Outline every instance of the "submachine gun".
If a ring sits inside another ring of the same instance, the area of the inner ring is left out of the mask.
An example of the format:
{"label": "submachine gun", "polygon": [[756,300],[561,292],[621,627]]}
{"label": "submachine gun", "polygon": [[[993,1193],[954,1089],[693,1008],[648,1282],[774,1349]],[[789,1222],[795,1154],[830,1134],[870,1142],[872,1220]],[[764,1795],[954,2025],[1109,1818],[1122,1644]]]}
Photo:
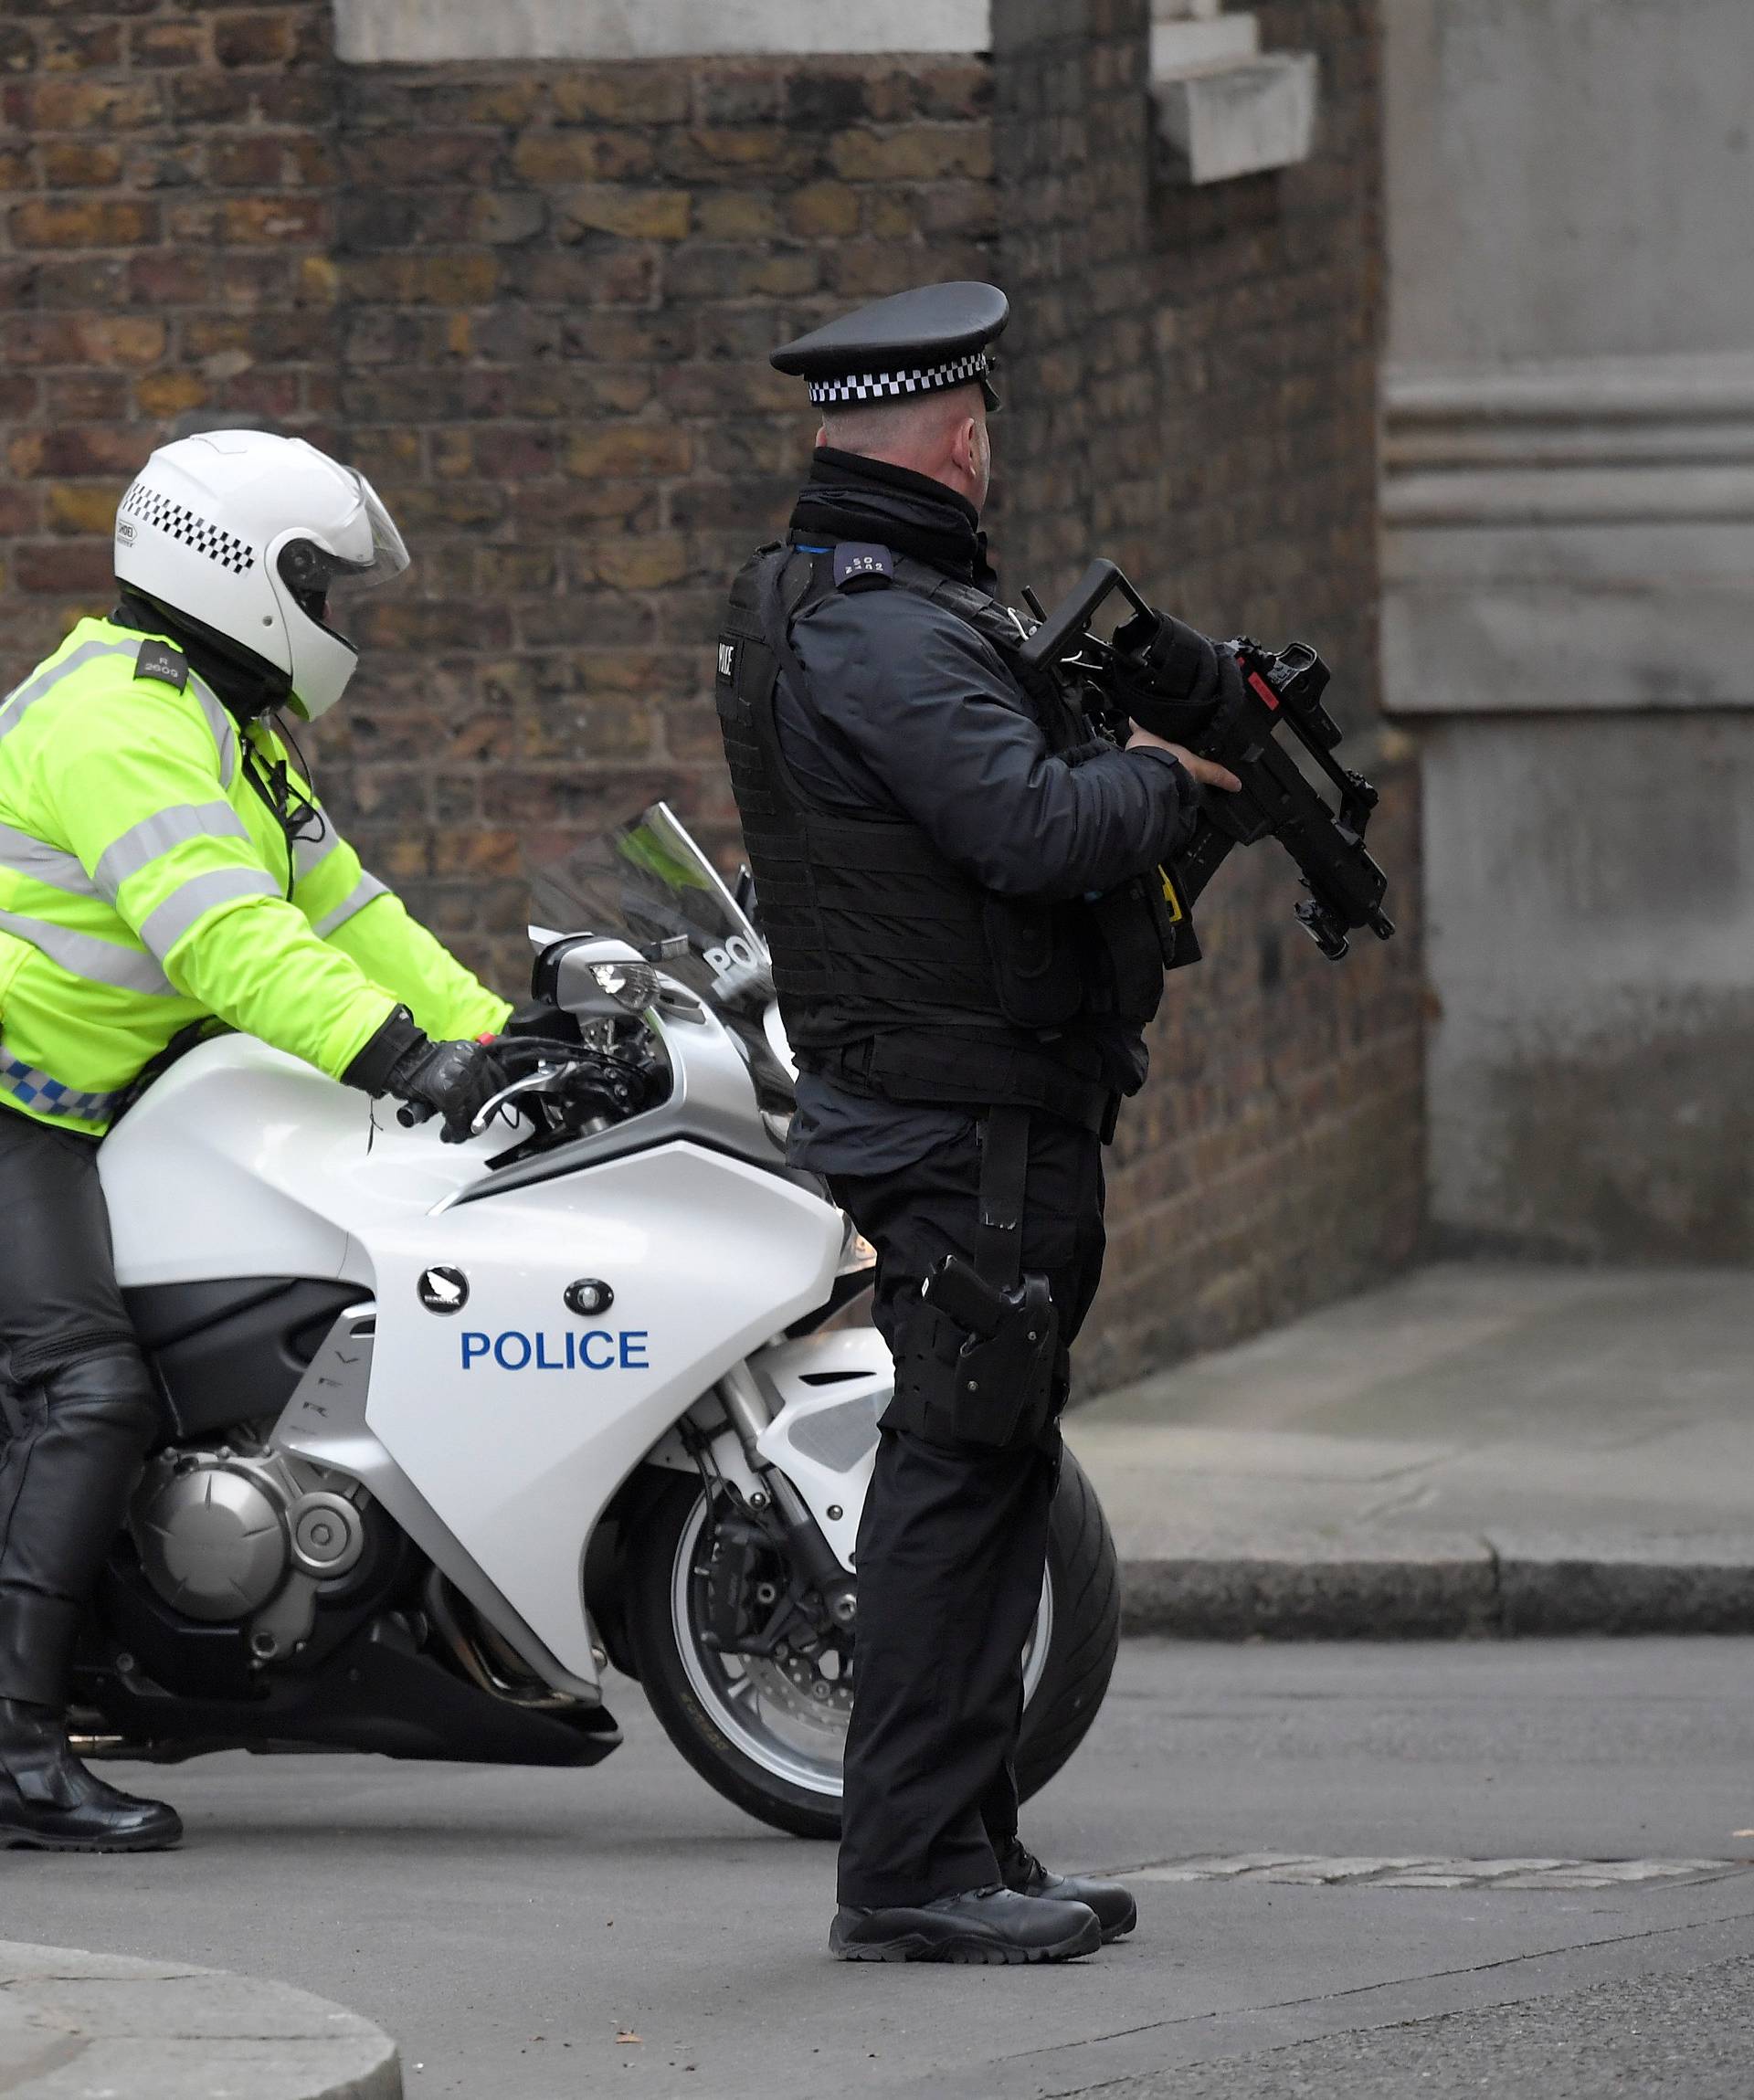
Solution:
{"label": "submachine gun", "polygon": [[[1220,680],[1219,699],[1194,712],[1157,681],[1171,652],[1175,624],[1146,603],[1114,562],[1096,560],[1072,593],[1048,614],[1027,590],[1023,596],[1040,622],[1017,650],[1021,670],[1059,676],[1099,734],[1125,745],[1133,723],[1228,767],[1242,782],[1239,793],[1208,791],[1189,842],[1165,874],[1165,897],[1177,925],[1173,967],[1199,959],[1190,909],[1233,847],[1276,837],[1297,866],[1309,895],[1294,906],[1295,915],[1329,961],[1347,955],[1349,933],[1365,926],[1386,941],[1396,929],[1381,909],[1388,880],[1362,842],[1379,793],[1362,775],[1341,768],[1332,756],[1342,733],[1321,702],[1331,672],[1313,648],[1294,642],[1276,655],[1244,637],[1216,646],[1234,659],[1241,678]],[[1274,734],[1284,724],[1338,793],[1337,807],[1330,807]],[[1125,600],[1133,614],[1106,642],[1089,625],[1099,607],[1115,592]]]}

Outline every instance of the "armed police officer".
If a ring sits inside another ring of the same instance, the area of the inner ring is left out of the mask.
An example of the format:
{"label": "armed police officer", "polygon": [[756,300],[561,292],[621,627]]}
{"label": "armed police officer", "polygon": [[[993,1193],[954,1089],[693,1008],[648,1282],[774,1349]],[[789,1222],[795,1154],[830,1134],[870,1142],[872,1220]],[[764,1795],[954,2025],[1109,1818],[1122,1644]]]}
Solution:
{"label": "armed police officer", "polygon": [[0,1192],[8,1234],[0,1314],[0,1846],[148,1850],[176,1843],[182,1828],[171,1808],[120,1794],[71,1756],[64,1725],[77,1630],[146,1451],[163,1430],[156,1394],[116,1281],[96,1146],[143,1071],[214,1019],[251,1033],[373,1094],[389,1093],[439,1115],[454,1138],[503,1082],[486,1042],[509,1010],[415,922],[337,835],[270,719],[281,709],[312,722],[340,700],[357,660],[330,607],[330,591],[372,585],[408,565],[396,527],[365,478],[301,441],[241,430],[189,438],[156,450],[121,502],[114,540],[120,604],[109,618],[86,619],[0,703]]}
{"label": "armed police officer", "polygon": [[[875,303],[775,353],[823,411],[818,449],[784,544],[762,550],[738,576],[718,655],[719,713],[784,1018],[800,1069],[790,1159],[822,1177],[877,1252],[874,1317],[893,1351],[896,1375],[857,1546],[858,1627],[833,1949],[841,1958],[1038,1962],[1083,1954],[1133,1928],[1134,1900],[1118,1885],[1050,1874],[1020,1843],[1015,1766],[1023,1703],[1022,1656],[1041,1596],[1070,1345],[1095,1293],[1104,1248],[1101,1147],[1146,1070],[1142,1031],[1160,999],[1168,932],[1158,869],[1184,842],[1203,789],[1234,789],[1231,773],[1141,732],[1123,750],[1097,741],[1055,687],[1013,668],[1023,627],[996,602],[978,517],[988,491],[989,351],[1009,313],[993,286],[936,285]],[[1220,670],[1210,645],[1184,628],[1185,692],[1216,691]]]}

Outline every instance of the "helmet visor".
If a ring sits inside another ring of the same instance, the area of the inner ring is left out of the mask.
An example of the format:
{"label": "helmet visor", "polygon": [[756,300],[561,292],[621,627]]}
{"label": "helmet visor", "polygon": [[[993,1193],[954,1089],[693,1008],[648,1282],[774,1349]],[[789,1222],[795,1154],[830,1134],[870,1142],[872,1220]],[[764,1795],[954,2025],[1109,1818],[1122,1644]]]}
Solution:
{"label": "helmet visor", "polygon": [[370,563],[362,570],[354,572],[352,588],[370,589],[403,573],[410,566],[410,557],[403,539],[386,507],[365,476],[353,470],[372,535],[373,554]]}
{"label": "helmet visor", "polygon": [[348,469],[358,489],[362,511],[371,535],[371,554],[354,560],[335,553],[311,538],[292,538],[280,550],[277,564],[280,574],[306,616],[335,633],[328,617],[331,594],[343,603],[402,574],[411,565],[407,550],[388,511],[365,477]]}

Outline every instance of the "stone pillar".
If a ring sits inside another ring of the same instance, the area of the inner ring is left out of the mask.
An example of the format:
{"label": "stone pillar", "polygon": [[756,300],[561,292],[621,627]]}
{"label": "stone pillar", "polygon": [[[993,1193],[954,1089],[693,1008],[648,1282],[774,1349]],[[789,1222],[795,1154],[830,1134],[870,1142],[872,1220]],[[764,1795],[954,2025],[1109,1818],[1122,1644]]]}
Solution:
{"label": "stone pillar", "polygon": [[1429,1070],[1433,1222],[1450,1239],[1601,1258],[1747,1259],[1754,1251],[1754,1113],[1745,1083],[1754,1007],[1754,279],[1746,260],[1754,185],[1747,82],[1754,64],[1754,11],[1740,0],[1396,0],[1388,9],[1389,337],[1385,381],[1383,656],[1386,705],[1418,733],[1424,759],[1430,968],[1434,994]]}

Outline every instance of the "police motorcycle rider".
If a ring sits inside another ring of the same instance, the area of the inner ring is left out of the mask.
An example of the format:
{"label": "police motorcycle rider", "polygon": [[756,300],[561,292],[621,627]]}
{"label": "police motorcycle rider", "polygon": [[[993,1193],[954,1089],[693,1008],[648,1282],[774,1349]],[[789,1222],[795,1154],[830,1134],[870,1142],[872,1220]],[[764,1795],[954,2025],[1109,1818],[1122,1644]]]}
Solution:
{"label": "police motorcycle rider", "polygon": [[342,698],[358,658],[327,607],[331,586],[368,586],[408,566],[392,518],[364,477],[299,439],[231,430],[185,438],[155,450],[120,502],[113,554],[121,602],[107,618],[87,618],[0,703],[0,1197],[8,1226],[0,1312],[0,1844],[71,1850],[159,1850],[181,1839],[174,1810],[112,1789],[72,1756],[64,1727],[76,1631],[161,1414],[116,1279],[96,1153],[142,1071],[214,1020],[252,1033],[348,1083],[438,1113],[453,1138],[503,1082],[487,1042],[510,1011],[413,919],[338,836],[272,719],[279,709],[312,723]]}
{"label": "police motorcycle rider", "polygon": [[[996,287],[954,282],[882,300],[775,352],[773,364],[807,380],[823,427],[785,543],[761,550],[736,577],[717,654],[719,713],[784,1020],[800,1069],[789,1159],[821,1175],[878,1253],[873,1314],[897,1367],[857,1546],[858,1626],[832,1952],[845,1959],[1035,1962],[1082,1955],[1133,1928],[1136,1905],[1120,1885],[1051,1874],[1020,1842],[1014,1766],[1023,1701],[1021,1656],[1041,1599],[1071,1344],[1095,1293],[1104,1249],[1101,1147],[1146,1070],[1142,1030],[1159,1003],[1169,934],[1158,868],[1183,843],[1203,789],[1234,790],[1232,774],[1142,732],[1123,751],[1095,741],[1063,695],[1013,668],[1023,625],[996,601],[978,519],[988,488],[989,348],[1009,317]],[[1192,628],[1176,628],[1177,698],[1214,702],[1236,670]]]}

